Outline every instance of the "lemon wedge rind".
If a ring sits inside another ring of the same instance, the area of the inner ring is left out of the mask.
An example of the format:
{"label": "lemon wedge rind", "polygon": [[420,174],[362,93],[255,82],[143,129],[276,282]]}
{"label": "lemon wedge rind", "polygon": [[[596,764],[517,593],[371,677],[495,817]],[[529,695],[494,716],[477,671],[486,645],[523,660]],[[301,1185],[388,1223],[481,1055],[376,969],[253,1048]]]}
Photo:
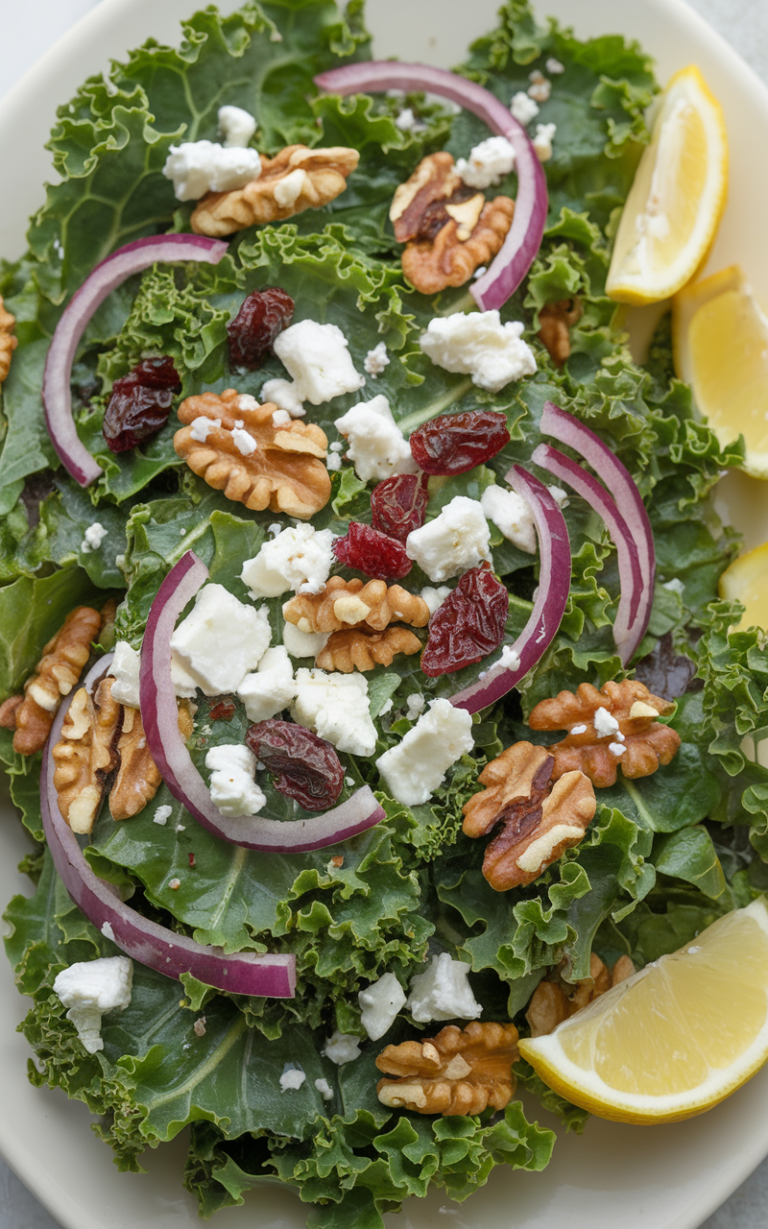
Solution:
{"label": "lemon wedge rind", "polygon": [[550,1087],[571,1102],[605,1119],[638,1124],[679,1121],[706,1111],[730,1095],[762,1067],[768,1056],[768,904],[760,897],[749,906],[721,918],[680,951],[661,958],[593,1002],[546,1036],[519,1041],[520,1053]]}

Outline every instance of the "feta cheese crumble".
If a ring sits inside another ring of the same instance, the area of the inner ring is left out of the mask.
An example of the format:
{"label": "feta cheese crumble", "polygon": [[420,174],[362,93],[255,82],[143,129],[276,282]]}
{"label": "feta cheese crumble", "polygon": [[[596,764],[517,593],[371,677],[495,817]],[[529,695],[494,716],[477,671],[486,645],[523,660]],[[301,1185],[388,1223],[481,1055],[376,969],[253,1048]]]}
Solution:
{"label": "feta cheese crumble", "polygon": [[336,421],[336,429],[348,440],[348,458],[353,462],[356,474],[363,481],[379,481],[397,473],[416,473],[418,468],[412,457],[410,446],[394,420],[387,398],[380,394],[369,401],[358,403]]}
{"label": "feta cheese crumble", "polygon": [[424,696],[419,693],[414,693],[407,697],[405,717],[410,721],[415,721],[424,710],[426,702]]}
{"label": "feta cheese crumble", "polygon": [[469,186],[481,189],[497,184],[515,168],[515,150],[508,139],[502,136],[493,136],[483,141],[472,149],[468,159],[458,158],[455,168],[464,183]]}
{"label": "feta cheese crumble", "polygon": [[244,562],[240,575],[252,599],[277,597],[291,590],[317,594],[323,590],[334,562],[333,547],[335,536],[330,529],[317,531],[310,524],[302,523],[282,530],[272,539],[262,545],[256,556]]}
{"label": "feta cheese crumble", "polygon": [[391,972],[385,974],[358,994],[358,999],[361,1010],[361,1022],[371,1040],[377,1040],[387,1032],[406,1002],[406,996],[396,976]]}
{"label": "feta cheese crumble", "polygon": [[360,1055],[359,1038],[354,1035],[340,1033],[338,1029],[327,1040],[323,1049],[322,1054],[338,1065],[356,1060]]}
{"label": "feta cheese crumble", "polygon": [[532,140],[533,147],[540,162],[545,162],[551,159],[553,153],[552,144],[556,131],[555,123],[537,124],[535,134]]}
{"label": "feta cheese crumble", "polygon": [[283,643],[288,652],[292,657],[303,658],[315,658],[325,646],[329,637],[329,633],[320,633],[304,632],[294,625],[286,622],[283,628]]}
{"label": "feta cheese crumble", "polygon": [[281,1092],[300,1089],[306,1080],[306,1074],[300,1066],[288,1063],[286,1063],[282,1073],[279,1078]]}
{"label": "feta cheese crumble", "polygon": [[227,191],[242,187],[259,176],[261,171],[261,161],[257,150],[234,147],[229,147],[207,140],[184,142],[177,146],[171,145],[162,173],[173,182],[175,196],[180,201],[198,200],[210,191]]}
{"label": "feta cheese crumble", "polygon": [[287,413],[291,419],[305,416],[306,410],[296,385],[281,378],[276,378],[265,382],[261,390],[261,396],[264,403],[270,402],[276,405],[281,410]]}
{"label": "feta cheese crumble", "polygon": [[92,1054],[102,1050],[104,1046],[100,1033],[103,1014],[115,1009],[124,1009],[131,1001],[133,966],[131,959],[122,955],[74,963],[56,976],[52,989],[67,1009],[67,1018],[74,1024],[80,1040],[87,1051]]}
{"label": "feta cheese crumble", "polygon": [[84,537],[80,545],[80,550],[84,553],[89,553],[99,549],[103,541],[108,536],[108,530],[99,522],[95,520],[85,531]]}
{"label": "feta cheese crumble", "polygon": [[452,591],[448,586],[441,586],[437,588],[426,586],[420,592],[420,596],[427,606],[429,611],[430,617],[443,603]]}
{"label": "feta cheese crumble", "polygon": [[275,428],[289,425],[291,421],[291,415],[287,410],[281,409],[276,409],[272,415],[272,424]]}
{"label": "feta cheese crumble", "polygon": [[565,71],[564,66],[560,61],[553,57],[549,57],[546,61],[545,65],[547,72],[553,75],[561,74]]}
{"label": "feta cheese crumble", "polygon": [[429,710],[420,717],[414,727],[404,735],[401,741],[378,758],[376,764],[391,795],[405,806],[425,803],[442,782],[448,769],[464,754],[472,750],[473,744],[471,715],[442,698],[430,702]]}
{"label": "feta cheese crumble", "polygon": [[483,491],[480,502],[484,515],[493,522],[504,536],[523,552],[534,554],[537,550],[538,542],[533,514],[530,505],[515,491],[493,484]]}
{"label": "feta cheese crumble", "polygon": [[525,128],[539,113],[539,108],[536,102],[523,91],[518,91],[511,100],[510,109],[512,116]]}
{"label": "feta cheese crumble", "polygon": [[213,802],[226,817],[239,817],[258,814],[267,801],[263,793],[255,782],[256,758],[248,748],[241,744],[223,744],[209,749],[205,759],[205,765],[211,772],[209,787]]}
{"label": "feta cheese crumble", "polygon": [[329,472],[334,472],[340,470],[342,466],[342,458],[338,453],[334,452],[328,455],[326,459],[326,466]]}
{"label": "feta cheese crumble", "polygon": [[318,1092],[320,1093],[323,1100],[329,1101],[333,1099],[334,1094],[330,1084],[324,1077],[314,1080],[314,1085]]}
{"label": "feta cheese crumble", "polygon": [[619,723],[605,708],[601,706],[596,711],[593,718],[593,722],[596,734],[601,738],[612,736],[619,730]]}
{"label": "feta cheese crumble", "polygon": [[221,428],[221,419],[212,420],[204,415],[200,415],[193,420],[190,429],[190,435],[195,441],[205,443],[211,431],[215,428]]}
{"label": "feta cheese crumble", "polygon": [[533,352],[522,338],[524,326],[521,322],[501,322],[498,309],[484,312],[458,313],[433,319],[420,339],[421,348],[435,364],[449,371],[470,374],[473,384],[492,392],[499,392],[507,383],[535,374],[537,367]]}
{"label": "feta cheese crumble", "polygon": [[126,641],[118,641],[115,646],[110,673],[115,676],[115,681],[112,685],[111,692],[113,699],[119,703],[134,708],[139,709],[139,687],[140,653],[136,650]]}
{"label": "feta cheese crumble", "polygon": [[248,431],[241,426],[236,425],[231,432],[232,438],[239,453],[244,456],[249,456],[256,450],[257,444],[255,440]]}
{"label": "feta cheese crumble", "polygon": [[413,975],[407,1005],[416,1023],[427,1023],[434,1020],[473,1019],[481,1015],[482,1009],[475,999],[468,981],[468,976],[471,966],[467,963],[455,960],[447,952],[433,957],[424,973]]}
{"label": "feta cheese crumble", "polygon": [[381,341],[374,348],[367,352],[363,364],[365,372],[375,378],[383,372],[390,362],[385,343]]}
{"label": "feta cheese crumble", "polygon": [[172,813],[172,805],[165,804],[156,808],[156,809],[153,815],[153,822],[161,826],[165,826]]}
{"label": "feta cheese crumble", "polygon": [[440,582],[491,559],[490,544],[490,530],[480,502],[465,496],[455,496],[435,518],[409,534],[405,544],[407,556],[417,563],[432,581]]}
{"label": "feta cheese crumble", "polygon": [[402,131],[411,131],[416,132],[424,130],[426,126],[414,113],[412,108],[405,108],[395,118],[395,125]]}
{"label": "feta cheese crumble", "polygon": [[257,125],[256,120],[250,113],[239,107],[232,105],[224,105],[218,109],[218,122],[219,132],[225,148],[246,148],[255,133]]}
{"label": "feta cheese crumble", "polygon": [[237,694],[244,703],[248,719],[254,723],[269,720],[288,706],[295,697],[296,691],[292,667],[286,648],[281,645],[267,649],[260,662],[256,672],[247,674],[238,688]]}
{"label": "feta cheese crumble", "polygon": [[[340,328],[334,324],[321,324],[311,320],[303,320],[282,331],[275,340],[273,350],[293,378],[296,397],[301,401],[307,401],[316,406],[331,400],[337,396],[357,391],[366,381],[356,371],[349,353],[347,340]],[[291,406],[280,405],[290,411]]]}
{"label": "feta cheese crumble", "polygon": [[626,746],[619,742],[613,742],[609,743],[609,751],[618,758],[626,752]]}
{"label": "feta cheese crumble", "polygon": [[198,593],[193,610],[172,633],[171,646],[181,660],[181,665],[207,696],[235,692],[248,672],[255,669],[269,645],[271,635],[267,610],[247,606],[232,595],[220,584],[208,584]]}
{"label": "feta cheese crumble", "polygon": [[296,674],[296,697],[292,711],[295,720],[304,727],[311,729],[342,751],[357,755],[370,756],[375,748],[377,737],[376,730],[370,715],[367,679],[361,673],[345,674],[339,672],[327,673],[319,669],[300,668]]}
{"label": "feta cheese crumble", "polygon": [[535,70],[529,74],[530,84],[527,91],[529,97],[539,104],[547,101],[551,94],[551,82],[542,74],[540,70]]}
{"label": "feta cheese crumble", "polygon": [[685,585],[679,578],[675,578],[667,582],[664,582],[661,587],[666,590],[682,595],[684,594]]}

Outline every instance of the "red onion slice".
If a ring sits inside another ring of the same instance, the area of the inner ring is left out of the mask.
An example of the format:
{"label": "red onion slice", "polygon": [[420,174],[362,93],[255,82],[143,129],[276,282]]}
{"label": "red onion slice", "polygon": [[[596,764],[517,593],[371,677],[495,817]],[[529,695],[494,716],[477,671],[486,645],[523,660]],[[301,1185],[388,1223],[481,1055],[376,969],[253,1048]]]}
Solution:
{"label": "red onion slice", "polygon": [[209,576],[207,566],[191,551],[187,551],[165,578],[151,607],[141,650],[140,685],[141,714],[148,746],[158,768],[170,791],[207,830],[230,843],[261,851],[292,853],[311,851],[344,841],[373,826],[386,815],[369,787],[365,786],[340,805],[321,814],[294,821],[279,821],[260,816],[237,818],[224,816],[214,803],[207,785],[195,766],[178,727],[177,704],[171,677],[171,639],[178,616]]}
{"label": "red onion slice", "polygon": [[567,528],[561,509],[544,484],[519,465],[514,465],[505,478],[517,493],[529,503],[533,516],[539,543],[540,571],[538,592],[527,624],[512,647],[520,662],[516,666],[495,665],[481,678],[451,698],[451,703],[473,714],[502,698],[528,673],[544,654],[560,626],[569,594],[571,574],[571,554]]}
{"label": "red onion slice", "polygon": [[[41,805],[44,830],[55,866],[72,899],[90,921],[128,956],[167,976],[178,979],[182,973],[190,973],[199,980],[220,990],[251,996],[287,998],[295,996],[296,972],[294,955],[270,955],[251,953],[224,954],[220,949],[200,944],[145,918],[119,899],[113,886],[98,878],[84,857],[76,837],[62,815],[53,781],[54,765],[51,749],[59,739],[64,720],[75,691],[60,706],[44,750],[41,775]],[[83,682],[89,690],[94,681],[103,676],[111,660],[111,654],[99,660]]]}
{"label": "red onion slice", "polygon": [[629,532],[637,547],[641,579],[640,595],[636,613],[622,638],[621,657],[625,665],[629,662],[643,639],[650,617],[653,602],[656,566],[654,539],[649,517],[637,486],[628,470],[596,433],[570,414],[549,401],[544,404],[540,425],[541,433],[553,437],[576,450],[592,468],[605,485],[616,504],[621,510]]}
{"label": "red onion slice", "polygon": [[507,138],[514,148],[518,188],[512,224],[502,247],[485,274],[471,285],[470,292],[482,311],[500,308],[521,284],[540,248],[548,211],[546,175],[526,132],[503,103],[484,87],[449,71],[418,63],[402,63],[395,61],[370,61],[351,64],[318,75],[314,80],[319,89],[342,95],[391,89],[420,90],[454,101],[483,120],[494,134]]}
{"label": "red onion slice", "polygon": [[140,239],[123,246],[99,263],[72,297],[57,325],[48,351],[44,372],[42,394],[47,428],[56,451],[66,470],[84,488],[102,474],[102,469],[78,437],[72,413],[70,388],[71,370],[79,342],[90,319],[108,294],[133,274],[143,271],[157,262],[194,261],[217,264],[229,248],[226,242],[192,234],[169,234]]}
{"label": "red onion slice", "polygon": [[621,592],[613,629],[614,638],[623,665],[626,666],[636,646],[629,632],[637,618],[643,586],[638,547],[614,501],[594,476],[583,469],[579,464],[548,444],[541,444],[533,452],[531,460],[568,485],[579,495],[601,516],[616,548]]}

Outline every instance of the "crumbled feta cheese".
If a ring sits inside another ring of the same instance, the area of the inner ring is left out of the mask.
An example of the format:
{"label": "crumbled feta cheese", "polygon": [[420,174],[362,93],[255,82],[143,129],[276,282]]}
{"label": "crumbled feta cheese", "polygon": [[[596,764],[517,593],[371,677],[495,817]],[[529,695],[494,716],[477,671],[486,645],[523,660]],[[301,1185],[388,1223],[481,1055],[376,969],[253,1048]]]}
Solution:
{"label": "crumbled feta cheese", "polygon": [[382,373],[391,361],[388,355],[385,343],[380,342],[366,354],[363,365],[365,372],[375,378]]}
{"label": "crumbled feta cheese", "polygon": [[675,578],[667,582],[663,583],[661,587],[669,591],[674,592],[680,595],[683,595],[685,587],[683,582],[679,578]]}
{"label": "crumbled feta cheese", "polygon": [[274,198],[278,206],[283,209],[291,208],[304,190],[312,182],[305,169],[297,168],[275,182],[274,191]]}
{"label": "crumbled feta cheese", "polygon": [[360,1055],[359,1039],[356,1035],[342,1034],[336,1029],[331,1037],[327,1039],[322,1054],[338,1065],[356,1060]]}
{"label": "crumbled feta cheese", "polygon": [[139,708],[139,689],[140,653],[136,650],[126,641],[118,641],[115,646],[110,672],[115,677],[115,681],[112,685],[111,692],[113,699],[119,703],[134,708]]}
{"label": "crumbled feta cheese", "polygon": [[407,1006],[416,1022],[427,1023],[434,1020],[473,1019],[481,1015],[482,1009],[475,999],[468,981],[468,976],[471,966],[467,963],[455,960],[446,952],[433,957],[424,973],[414,975],[411,980]]}
{"label": "crumbled feta cheese", "polygon": [[172,650],[171,657],[171,679],[177,698],[191,698],[195,696],[198,686],[198,682],[195,676],[187,669],[182,660],[176,652]]}
{"label": "crumbled feta cheese", "polygon": [[528,553],[536,553],[538,542],[533,514],[530,505],[517,492],[493,484],[483,492],[480,500],[484,514],[496,525],[503,535],[519,549]]}
{"label": "crumbled feta cheese", "polygon": [[536,102],[523,91],[519,91],[513,96],[510,106],[510,110],[513,117],[525,128],[539,113],[539,108]]}
{"label": "crumbled feta cheese", "polygon": [[338,750],[365,756],[371,755],[375,748],[377,735],[369,710],[367,679],[360,673],[344,674],[339,672],[327,673],[321,670],[300,668],[296,675],[297,694],[292,711],[295,720],[306,728],[313,729],[320,737],[330,741]]}
{"label": "crumbled feta cheese", "polygon": [[428,608],[430,616],[439,608],[453,590],[446,586],[442,586],[435,588],[427,586],[420,591],[420,596],[425,602]]}
{"label": "crumbled feta cheese", "polygon": [[570,735],[580,735],[587,732],[587,725],[582,723],[573,726],[570,731]]}
{"label": "crumbled feta cheese", "polygon": [[283,643],[290,655],[299,658],[315,658],[325,646],[329,637],[329,633],[314,633],[302,631],[293,624],[286,622],[283,629]]}
{"label": "crumbled feta cheese", "polygon": [[[273,350],[293,379],[296,396],[303,401],[307,400],[314,405],[320,405],[340,395],[357,391],[366,381],[356,371],[349,353],[347,340],[340,328],[333,324],[320,324],[312,320],[303,320],[282,331],[275,340]],[[290,410],[290,406],[281,406]]]}
{"label": "crumbled feta cheese", "polygon": [[329,444],[329,451],[336,453],[340,453],[344,450],[345,444],[337,441]]}
{"label": "crumbled feta cheese", "polygon": [[271,402],[287,413],[292,418],[305,417],[306,411],[296,385],[292,382],[279,378],[266,381],[261,390],[261,396],[264,403]]}
{"label": "crumbled feta cheese", "polygon": [[540,162],[545,162],[551,159],[553,151],[552,144],[556,131],[556,125],[553,123],[538,124],[532,142],[533,147]]}
{"label": "crumbled feta cheese", "polygon": [[396,976],[391,972],[385,974],[358,994],[358,999],[361,1010],[361,1022],[371,1040],[378,1040],[387,1032],[406,1002],[406,996]]}
{"label": "crumbled feta cheese", "polygon": [[569,501],[567,491],[557,486],[552,486],[548,488],[551,496],[558,504],[562,508],[567,507]]}
{"label": "crumbled feta cheese", "polygon": [[326,459],[326,467],[330,472],[334,472],[340,470],[342,466],[342,457],[337,453],[330,453]]}
{"label": "crumbled feta cheese", "polygon": [[559,844],[565,840],[576,842],[580,842],[584,834],[582,829],[575,825],[557,824],[531,843],[517,859],[517,866],[527,874],[536,874],[551,862],[553,852]]}
{"label": "crumbled feta cheese", "polygon": [[416,132],[422,131],[427,127],[424,123],[418,119],[411,108],[405,108],[395,118],[395,124],[400,130]]}
{"label": "crumbled feta cheese", "polygon": [[100,958],[86,962],[78,962],[61,971],[55,978],[53,990],[67,1010],[66,1016],[74,1025],[81,1041],[87,1051],[92,1054],[105,1048],[100,1033],[103,1014],[115,1009],[123,1009],[130,1004],[133,968],[131,959],[123,955]]}
{"label": "crumbled feta cheese", "polygon": [[171,649],[177,653],[183,667],[207,696],[236,691],[246,673],[255,669],[269,645],[271,636],[267,608],[256,609],[241,602],[219,584],[207,584],[198,594],[192,611],[175,630],[171,638]]}
{"label": "crumbled feta cheese", "polygon": [[108,536],[108,530],[99,522],[95,520],[85,531],[84,537],[80,545],[81,553],[89,553],[99,549],[103,541]]}
{"label": "crumbled feta cheese", "polygon": [[471,150],[468,160],[461,158],[457,160],[455,169],[465,184],[481,189],[497,184],[515,168],[515,150],[508,139],[502,136],[494,136],[484,140]]}
{"label": "crumbled feta cheese", "polygon": [[491,559],[490,544],[490,530],[480,502],[465,496],[455,496],[443,509],[437,517],[410,533],[406,540],[406,554],[417,563],[432,581],[440,582]]}
{"label": "crumbled feta cheese", "polygon": [[261,171],[261,161],[257,150],[235,147],[228,147],[206,140],[194,142],[184,142],[177,146],[171,145],[168,157],[163,168],[163,174],[173,182],[175,196],[179,201],[197,200],[210,191],[227,191],[242,187],[259,176]]}
{"label": "crumbled feta cheese", "polygon": [[246,675],[237,690],[237,694],[245,706],[248,719],[254,723],[269,720],[288,706],[295,696],[296,692],[291,663],[286,648],[281,645],[267,649],[259,664],[257,671]]}
{"label": "crumbled feta cheese", "polygon": [[267,531],[271,537],[275,537],[282,532],[284,526],[278,522],[274,522],[267,527]]}
{"label": "crumbled feta cheese", "polygon": [[106,938],[112,942],[115,942],[115,936],[113,928],[109,921],[105,921],[101,928],[101,934]]}
{"label": "crumbled feta cheese", "polygon": [[172,813],[172,806],[167,804],[156,807],[153,816],[153,822],[161,826],[165,826]]}
{"label": "crumbled feta cheese", "polygon": [[279,596],[291,590],[318,594],[323,590],[335,558],[333,554],[334,533],[328,529],[317,531],[308,524],[303,523],[281,530],[275,538],[263,544],[255,557],[244,562],[240,576],[253,599]]}
{"label": "crumbled feta cheese", "polygon": [[394,420],[387,397],[378,395],[371,400],[355,405],[336,421],[336,429],[348,440],[348,457],[353,463],[358,477],[363,481],[382,480],[396,473],[416,473],[418,468],[412,457],[410,446]]}
{"label": "crumbled feta cheese", "polygon": [[611,742],[609,745],[609,749],[612,754],[618,757],[624,754],[627,748],[623,743],[617,742]]}
{"label": "crumbled feta cheese", "polygon": [[405,717],[410,721],[414,722],[424,710],[426,702],[424,696],[419,693],[413,693],[407,697]]}
{"label": "crumbled feta cheese", "polygon": [[390,697],[384,704],[379,711],[379,715],[382,716],[386,714],[392,710],[394,706],[394,702],[391,697]]}
{"label": "crumbled feta cheese", "polygon": [[257,124],[256,120],[250,113],[239,107],[232,105],[226,105],[219,108],[218,113],[218,121],[219,133],[225,148],[244,148],[248,146],[256,130]]}
{"label": "crumbled feta cheese", "polygon": [[[240,410],[245,411],[252,411],[259,408],[259,403],[255,397],[251,394],[240,394],[237,399],[237,405]],[[242,425],[242,421],[240,423],[235,425]]]}
{"label": "crumbled feta cheese", "polygon": [[272,415],[272,425],[276,428],[288,425],[291,421],[291,415],[286,409],[276,409]]}
{"label": "crumbled feta cheese", "polygon": [[306,1074],[301,1067],[290,1063],[286,1063],[282,1073],[279,1078],[280,1090],[284,1093],[289,1090],[298,1090],[304,1083],[306,1079]]}
{"label": "crumbled feta cheese", "polygon": [[195,441],[205,443],[211,431],[215,428],[221,428],[221,419],[212,420],[204,415],[200,415],[193,420],[190,429],[190,435]]}
{"label": "crumbled feta cheese", "polygon": [[333,1090],[330,1084],[325,1078],[322,1077],[315,1080],[314,1083],[315,1088],[320,1092],[322,1098],[327,1101],[332,1100],[334,1096]]}
{"label": "crumbled feta cheese", "polygon": [[498,392],[511,381],[535,374],[537,368],[533,352],[522,338],[524,326],[520,321],[501,323],[498,309],[484,312],[458,313],[433,319],[420,339],[421,348],[435,364],[449,371],[471,374],[473,384],[492,392]]}
{"label": "crumbled feta cheese", "polygon": [[517,651],[510,645],[504,645],[500,658],[494,665],[503,667],[507,669],[514,670],[520,666],[520,657]]}
{"label": "crumbled feta cheese", "polygon": [[564,66],[560,61],[553,57],[549,57],[546,61],[545,65],[547,72],[554,75],[563,73],[565,71]]}
{"label": "crumbled feta cheese", "polygon": [[608,737],[614,735],[619,729],[619,722],[602,706],[596,710],[593,720],[595,731],[599,738]]}
{"label": "crumbled feta cheese", "polygon": [[529,97],[539,104],[547,101],[551,94],[551,83],[539,70],[535,70],[529,74],[530,85],[527,92]]}
{"label": "crumbled feta cheese", "polygon": [[249,456],[256,450],[257,444],[255,440],[248,431],[241,426],[235,426],[231,432],[232,438],[239,453],[244,456]]}
{"label": "crumbled feta cheese", "polygon": [[430,701],[429,711],[421,716],[414,727],[404,735],[401,741],[378,758],[376,764],[392,796],[404,805],[416,805],[425,803],[442,782],[447,771],[459,758],[473,748],[472,718],[465,710],[457,708],[444,698]]}
{"label": "crumbled feta cheese", "polygon": [[175,831],[177,832],[181,832],[186,830],[186,826],[181,824],[177,824],[175,827]]}
{"label": "crumbled feta cheese", "polygon": [[616,742],[623,743],[626,741],[626,736],[619,731],[615,736]]}
{"label": "crumbled feta cheese", "polygon": [[209,749],[205,759],[205,765],[211,772],[209,788],[213,802],[225,816],[238,817],[258,814],[267,801],[263,793],[255,782],[256,758],[248,748],[241,744],[223,744]]}

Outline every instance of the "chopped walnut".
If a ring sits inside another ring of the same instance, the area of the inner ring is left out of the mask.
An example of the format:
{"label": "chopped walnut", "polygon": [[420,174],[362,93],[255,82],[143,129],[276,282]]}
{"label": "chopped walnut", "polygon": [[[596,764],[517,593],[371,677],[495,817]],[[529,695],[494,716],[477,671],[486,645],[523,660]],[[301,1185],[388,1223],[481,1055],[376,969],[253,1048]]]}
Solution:
{"label": "chopped walnut", "polygon": [[564,981],[561,974],[562,966],[541,982],[534,992],[526,1012],[526,1017],[533,1037],[549,1034],[562,1022],[615,986],[626,980],[635,973],[634,964],[628,956],[621,956],[610,971],[594,951],[590,958],[590,976],[571,985]]}
{"label": "chopped walnut", "polygon": [[407,244],[402,259],[403,272],[416,289],[423,293],[436,293],[448,286],[462,286],[481,264],[487,263],[501,248],[512,221],[514,201],[500,195],[488,203],[482,193],[464,184],[455,169],[453,157],[444,151],[424,158],[408,180],[396,190],[390,211],[396,239]]}
{"label": "chopped walnut", "polygon": [[113,819],[122,820],[137,815],[154,796],[162,780],[161,775],[149,751],[139,710],[125,706],[122,715],[122,726],[117,746],[119,768],[109,796],[110,809]]}
{"label": "chopped walnut", "polygon": [[8,377],[12,355],[19,341],[13,332],[15,317],[5,309],[2,296],[0,296],[0,385]]}
{"label": "chopped walnut", "polygon": [[670,713],[674,707],[672,703],[650,693],[643,684],[634,679],[620,682],[610,681],[599,691],[589,683],[581,684],[575,694],[564,690],[554,698],[540,702],[530,713],[529,724],[533,730],[550,730],[569,729],[568,736],[547,749],[554,757],[553,779],[574,770],[583,771],[597,787],[602,788],[615,784],[619,765],[626,778],[632,779],[652,775],[659,766],[668,764],[677,752],[681,739],[675,731],[657,721],[657,717]]}
{"label": "chopped walnut", "polygon": [[[220,394],[206,393],[188,398],[178,407],[179,419],[186,425],[174,435],[174,447],[178,455],[211,486],[251,509],[282,512],[300,519],[308,519],[325,506],[330,496],[331,480],[322,459],[326,455],[327,437],[318,425],[294,420],[275,427],[272,416],[277,407],[269,402],[258,406],[252,397],[240,396],[235,389],[227,389]],[[205,430],[197,430],[198,419],[208,419]]]}
{"label": "chopped walnut", "polygon": [[485,767],[479,778],[485,789],[471,798],[463,807],[463,831],[470,837],[483,837],[499,824],[501,828],[485,850],[483,873],[491,886],[499,892],[530,883],[548,866],[560,858],[565,850],[580,842],[597,808],[592,784],[583,773],[574,770],[552,784],[553,757],[548,749],[522,741],[510,747]]}
{"label": "chopped walnut", "polygon": [[395,621],[418,627],[425,627],[430,617],[429,607],[423,599],[410,593],[399,585],[388,586],[383,580],[371,580],[364,584],[359,578],[348,581],[334,575],[328,581],[323,591],[316,595],[298,594],[283,605],[283,617],[304,632],[335,632],[352,628],[382,631]]}
{"label": "chopped walnut", "polygon": [[323,649],[317,654],[316,665],[324,670],[350,673],[356,670],[364,672],[374,669],[377,664],[389,666],[397,654],[413,655],[422,649],[421,641],[414,633],[403,627],[391,626],[380,632],[372,632],[362,629],[339,630],[331,634]]}
{"label": "chopped walnut", "polygon": [[104,791],[107,777],[118,763],[116,747],[121,716],[121,705],[112,698],[111,689],[115,679],[109,676],[101,680],[93,696],[82,686],[72,699],[63,724],[60,740],[54,746],[51,754],[55,765],[53,780],[62,814],[74,832],[82,834],[91,832]]}
{"label": "chopped walnut", "polygon": [[283,149],[273,158],[261,157],[261,174],[243,187],[229,191],[208,193],[200,200],[191,217],[192,231],[212,237],[221,237],[254,224],[263,224],[286,219],[307,209],[321,207],[336,198],[346,187],[347,177],[358,167],[359,151],[345,147],[309,148],[303,145],[292,145]]}
{"label": "chopped walnut", "polygon": [[562,368],[570,355],[571,347],[569,330],[581,317],[583,310],[578,299],[566,299],[545,305],[539,312],[539,336],[557,368]]}
{"label": "chopped walnut", "polygon": [[444,1028],[433,1038],[387,1046],[375,1061],[378,1069],[397,1079],[381,1079],[377,1085],[377,1097],[385,1105],[427,1114],[464,1115],[481,1113],[488,1105],[502,1111],[511,1099],[516,1085],[511,1066],[517,1057],[518,1031],[514,1025],[472,1021],[463,1030],[452,1024]]}
{"label": "chopped walnut", "polygon": [[15,728],[13,747],[18,754],[31,755],[42,749],[47,739],[62,697],[68,695],[77,682],[90,655],[91,642],[97,639],[103,618],[96,609],[83,606],[75,609],[67,617],[62,627],[44,646],[43,654],[33,673],[24,686],[24,696],[9,696],[0,709],[0,724],[7,728]]}

